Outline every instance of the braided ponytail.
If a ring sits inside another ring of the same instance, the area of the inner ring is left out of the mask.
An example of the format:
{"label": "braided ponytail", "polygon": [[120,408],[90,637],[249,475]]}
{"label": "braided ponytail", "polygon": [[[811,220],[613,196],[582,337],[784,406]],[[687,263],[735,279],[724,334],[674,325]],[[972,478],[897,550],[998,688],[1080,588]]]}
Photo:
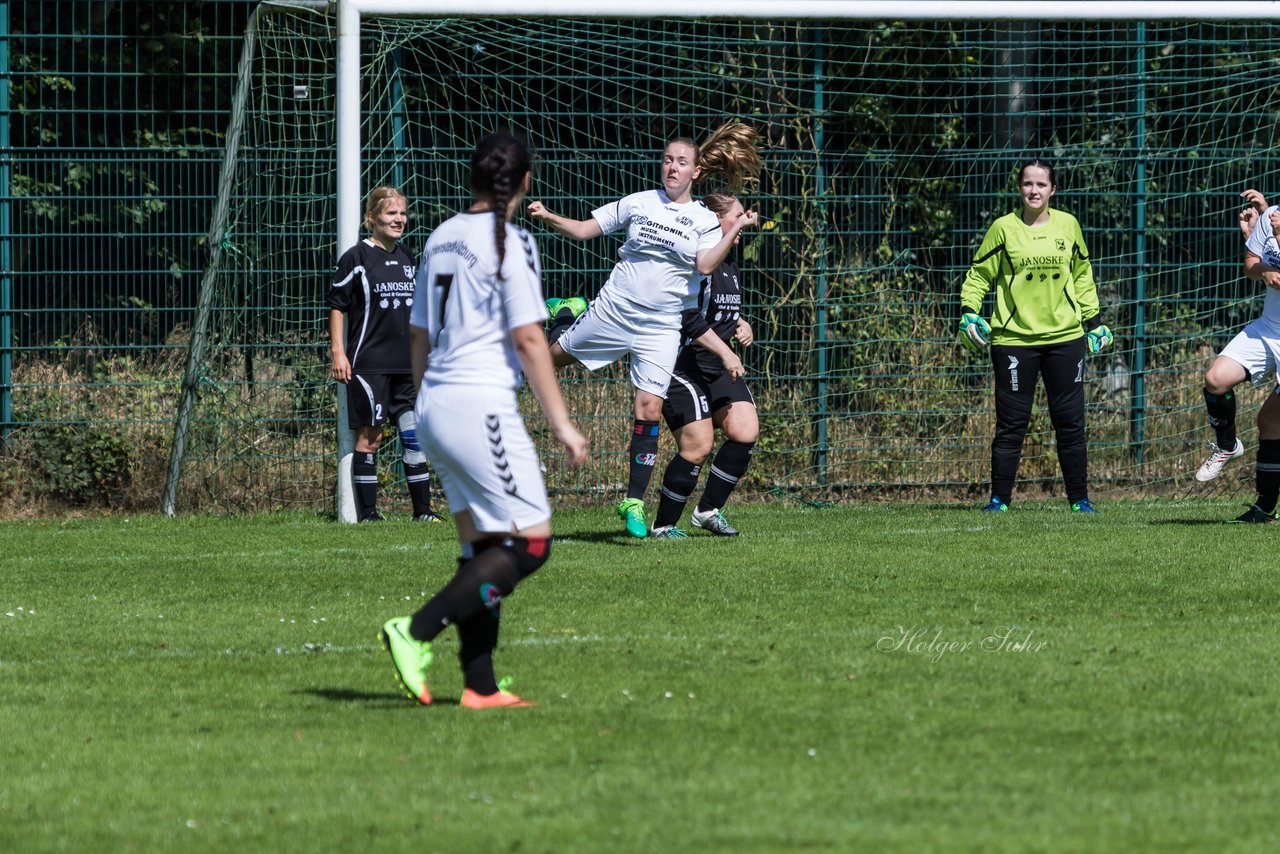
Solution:
{"label": "braided ponytail", "polygon": [[509,132],[498,132],[485,137],[477,146],[471,158],[471,187],[474,195],[492,200],[494,215],[494,238],[498,262],[497,277],[501,280],[505,260],[507,208],[520,189],[520,182],[531,167],[531,155],[524,141]]}

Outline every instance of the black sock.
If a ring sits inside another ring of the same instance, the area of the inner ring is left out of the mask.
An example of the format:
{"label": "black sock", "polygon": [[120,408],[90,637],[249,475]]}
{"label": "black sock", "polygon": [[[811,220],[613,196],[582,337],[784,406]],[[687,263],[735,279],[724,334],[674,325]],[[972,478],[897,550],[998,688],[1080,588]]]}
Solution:
{"label": "black sock", "polygon": [[741,443],[727,440],[721,447],[713,459],[705,490],[697,508],[702,512],[723,508],[740,479],[748,470],[755,443]]}
{"label": "black sock", "polygon": [[426,463],[414,464],[404,461],[403,466],[413,508],[413,516],[418,517],[431,512],[430,488],[431,475]]}
{"label": "black sock", "polygon": [[429,601],[412,616],[408,634],[420,641],[431,641],[450,624],[461,624],[472,617],[487,610],[497,616],[502,599],[513,591],[521,576],[516,558],[510,549],[494,547],[491,540],[488,547],[476,543],[478,551],[475,556],[462,562],[453,578]]}
{"label": "black sock", "polygon": [[464,677],[465,687],[487,697],[498,691],[493,665],[493,653],[497,646],[500,627],[499,614],[482,611],[459,623],[458,630],[460,643],[459,658]]}
{"label": "black sock", "polygon": [[668,464],[665,471],[660,493],[659,504],[653,527],[657,528],[675,525],[680,519],[689,497],[696,486],[702,465],[693,463],[676,454]]}
{"label": "black sock", "polygon": [[1256,474],[1257,506],[1266,513],[1274,513],[1280,496],[1280,440],[1260,440],[1257,453]]}
{"label": "black sock", "polygon": [[353,456],[352,467],[352,478],[357,520],[361,521],[375,517],[378,486],[376,452],[362,452],[356,451]]}
{"label": "black sock", "polygon": [[547,333],[548,344],[554,344],[574,322],[577,319],[570,308],[561,308],[556,314],[552,321],[552,325]]}
{"label": "black sock", "polygon": [[1237,441],[1236,424],[1236,400],[1233,392],[1229,391],[1222,395],[1215,395],[1209,392],[1206,387],[1203,392],[1210,423],[1216,434],[1216,443],[1219,448],[1229,452],[1234,450]]}
{"label": "black sock", "polygon": [[628,498],[643,498],[651,479],[658,449],[659,426],[657,421],[647,421],[635,420],[629,448],[629,471]]}

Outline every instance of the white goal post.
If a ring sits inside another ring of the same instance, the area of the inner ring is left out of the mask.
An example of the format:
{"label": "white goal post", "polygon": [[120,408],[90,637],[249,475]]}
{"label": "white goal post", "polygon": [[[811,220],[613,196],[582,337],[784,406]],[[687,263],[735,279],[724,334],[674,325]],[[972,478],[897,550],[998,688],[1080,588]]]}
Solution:
{"label": "white goal post", "polygon": [[[610,19],[647,18],[771,20],[1059,20],[1140,21],[1198,20],[1261,20],[1280,16],[1280,0],[1245,2],[1122,2],[1118,0],[1079,0],[1069,3],[1051,2],[936,0],[932,2],[869,2],[865,0],[673,0],[648,0],[639,8],[609,0],[486,0],[478,5],[474,0],[333,0],[337,32],[335,113],[344,120],[337,122],[336,151],[336,240],[339,251],[358,242],[364,189],[361,185],[361,20],[373,17],[550,17]],[[343,522],[356,522],[350,476],[355,437],[346,424],[344,388],[338,388],[339,459],[336,516]]]}

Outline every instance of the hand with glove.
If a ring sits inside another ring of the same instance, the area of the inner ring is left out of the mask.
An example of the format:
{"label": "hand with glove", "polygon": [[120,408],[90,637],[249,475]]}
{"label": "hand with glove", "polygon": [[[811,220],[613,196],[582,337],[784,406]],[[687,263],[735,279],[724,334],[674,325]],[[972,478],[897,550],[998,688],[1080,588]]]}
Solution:
{"label": "hand with glove", "polygon": [[1100,324],[1095,327],[1086,333],[1087,345],[1090,353],[1095,354],[1112,345],[1114,338],[1112,331],[1104,324]]}
{"label": "hand with glove", "polygon": [[965,311],[960,320],[957,331],[961,342],[967,349],[976,354],[984,351],[990,346],[991,329],[987,322],[979,315],[973,312]]}

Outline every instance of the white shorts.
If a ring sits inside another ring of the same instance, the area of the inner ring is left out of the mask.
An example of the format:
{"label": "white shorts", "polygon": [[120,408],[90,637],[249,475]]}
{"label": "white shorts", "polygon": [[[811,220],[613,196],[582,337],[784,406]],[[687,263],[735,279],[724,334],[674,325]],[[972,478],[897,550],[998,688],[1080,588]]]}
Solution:
{"label": "white shorts", "polygon": [[1269,372],[1275,372],[1280,360],[1280,332],[1267,321],[1260,318],[1249,324],[1229,342],[1219,355],[1227,357],[1240,364],[1247,372],[1252,383],[1259,384]]}
{"label": "white shorts", "polygon": [[589,307],[559,339],[560,347],[589,370],[597,370],[630,354],[630,380],[635,387],[665,399],[679,350],[681,318],[679,314],[670,315],[611,296],[607,290],[602,290]]}
{"label": "white shorts", "polygon": [[451,514],[468,510],[479,533],[507,533],[528,528],[549,520],[551,512],[537,454],[517,407],[516,392],[499,388],[450,384],[422,385],[415,406],[418,438],[444,488]]}

